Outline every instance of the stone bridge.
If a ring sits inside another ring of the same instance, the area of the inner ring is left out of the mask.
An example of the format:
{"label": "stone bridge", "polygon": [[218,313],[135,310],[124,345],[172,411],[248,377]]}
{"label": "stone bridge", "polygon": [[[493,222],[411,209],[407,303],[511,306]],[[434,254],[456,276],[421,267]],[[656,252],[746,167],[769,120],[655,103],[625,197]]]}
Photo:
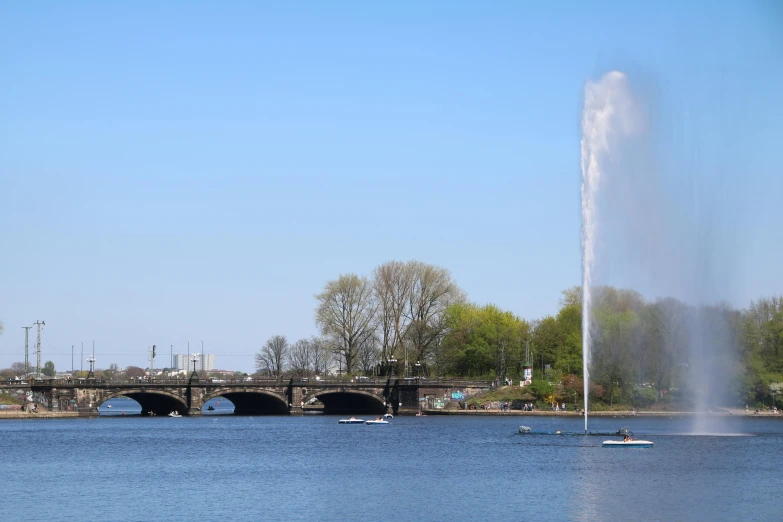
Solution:
{"label": "stone bridge", "polygon": [[174,410],[186,415],[200,415],[206,402],[213,398],[221,397],[233,402],[236,415],[261,415],[302,414],[307,405],[315,403],[323,404],[323,412],[329,414],[379,414],[390,412],[397,414],[412,414],[418,412],[421,402],[429,398],[449,398],[471,395],[490,386],[488,382],[433,379],[389,379],[357,378],[350,380],[313,378],[209,380],[194,377],[189,379],[113,380],[93,379],[6,381],[0,382],[0,391],[26,397],[54,411],[78,411],[81,415],[93,416],[98,414],[98,407],[107,400],[121,396],[133,399],[141,405],[142,414],[165,415]]}

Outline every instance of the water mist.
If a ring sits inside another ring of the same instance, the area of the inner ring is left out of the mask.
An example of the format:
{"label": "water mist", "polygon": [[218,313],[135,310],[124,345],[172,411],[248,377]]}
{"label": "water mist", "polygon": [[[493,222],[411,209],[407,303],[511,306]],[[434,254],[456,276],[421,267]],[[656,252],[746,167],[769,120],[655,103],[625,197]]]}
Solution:
{"label": "water mist", "polygon": [[[656,314],[659,351],[667,356],[647,361],[642,331],[631,325],[625,353],[636,357],[632,372],[622,377],[639,385],[658,377],[656,385],[678,390],[681,400],[691,402],[695,412],[706,413],[731,399],[731,389],[736,380],[737,332],[732,321],[736,311],[722,302],[730,299],[740,257],[743,252],[740,222],[747,206],[740,196],[742,192],[741,177],[727,171],[723,165],[731,156],[711,142],[705,126],[691,128],[688,123],[707,121],[711,118],[690,107],[688,120],[680,121],[676,110],[651,110],[649,100],[661,100],[635,88],[623,72],[611,71],[597,81],[585,83],[581,144],[582,268],[582,312],[585,430],[588,422],[590,375],[614,356],[611,342],[600,329],[605,314],[615,314],[612,295],[627,298],[637,322],[641,310]],[[710,432],[708,415],[696,415],[693,432]],[[714,125],[718,137],[723,132],[722,127]]]}
{"label": "water mist", "polygon": [[585,431],[587,431],[590,353],[593,329],[592,320],[592,280],[596,251],[596,240],[598,223],[597,206],[597,199],[605,163],[610,160],[614,150],[623,138],[638,131],[639,125],[638,111],[629,87],[626,75],[622,72],[612,71],[603,76],[598,82],[587,81],[585,88],[582,123],[581,158],[582,182],[581,191],[582,225],[581,237],[582,249],[582,314],[584,399]]}

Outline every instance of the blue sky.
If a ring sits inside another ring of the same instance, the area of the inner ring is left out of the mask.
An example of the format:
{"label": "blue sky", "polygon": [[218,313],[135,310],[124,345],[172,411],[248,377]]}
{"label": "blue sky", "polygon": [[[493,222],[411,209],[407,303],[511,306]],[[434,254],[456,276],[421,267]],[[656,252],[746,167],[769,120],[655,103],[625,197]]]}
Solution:
{"label": "blue sky", "polygon": [[156,344],[184,354],[187,343],[215,354],[218,367],[252,371],[252,355],[269,336],[282,333],[291,340],[315,334],[313,295],[341,273],[368,274],[383,261],[417,259],[446,267],[474,302],[493,302],[529,320],[556,313],[560,291],[580,282],[579,133],[584,82],[615,68],[626,72],[654,115],[658,162],[674,174],[691,168],[737,197],[732,211],[740,220],[721,219],[717,231],[742,236],[742,250],[734,253],[730,301],[739,307],[760,296],[783,292],[782,171],[783,10],[776,2],[698,3],[563,3],[549,7],[530,2],[295,3],[55,3],[3,2],[0,11],[0,315],[7,331],[0,338],[0,368],[23,359],[23,326],[45,319],[43,359],[69,369],[73,346],[95,342],[97,365],[146,365],[147,346]]}

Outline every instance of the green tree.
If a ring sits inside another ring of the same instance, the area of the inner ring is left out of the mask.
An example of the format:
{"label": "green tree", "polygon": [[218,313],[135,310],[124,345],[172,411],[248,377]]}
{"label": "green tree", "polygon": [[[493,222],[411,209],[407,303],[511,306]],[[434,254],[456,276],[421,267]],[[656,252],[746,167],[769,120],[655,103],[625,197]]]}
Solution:
{"label": "green tree", "polygon": [[54,363],[51,361],[46,361],[42,370],[43,374],[49,377],[54,377],[56,372]]}
{"label": "green tree", "polygon": [[557,328],[561,332],[559,336],[561,342],[555,363],[555,367],[564,373],[576,373],[581,374],[582,368],[582,338],[581,321],[582,317],[581,302],[570,303],[563,306],[556,317]]}
{"label": "green tree", "polygon": [[530,335],[530,324],[508,311],[504,311],[494,305],[479,306],[471,303],[457,303],[448,307],[444,315],[447,331],[443,341],[443,353],[450,373],[469,376],[499,376],[503,378],[508,374],[520,371],[521,348]]}
{"label": "green tree", "polygon": [[633,330],[638,322],[638,317],[633,311],[615,312],[605,308],[596,312],[597,322],[600,334],[593,351],[594,359],[594,372],[599,382],[608,390],[610,406],[614,401],[615,391],[629,385],[629,379],[631,362],[629,345]]}

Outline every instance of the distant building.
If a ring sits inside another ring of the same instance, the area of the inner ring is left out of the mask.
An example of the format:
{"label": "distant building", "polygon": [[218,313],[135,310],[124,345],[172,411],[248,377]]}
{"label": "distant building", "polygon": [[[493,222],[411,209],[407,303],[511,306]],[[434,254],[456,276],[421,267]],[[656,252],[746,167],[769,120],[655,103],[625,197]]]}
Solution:
{"label": "distant building", "polygon": [[[210,371],[215,369],[215,359],[214,354],[200,354],[197,356],[196,367],[196,371]],[[173,356],[173,369],[191,371],[193,370],[193,361],[185,354],[177,354]],[[194,356],[192,353],[191,358]]]}
{"label": "distant building", "polygon": [[173,356],[172,368],[178,370],[188,370],[190,365],[192,369],[192,364],[189,365],[189,363],[187,355],[179,354]]}

